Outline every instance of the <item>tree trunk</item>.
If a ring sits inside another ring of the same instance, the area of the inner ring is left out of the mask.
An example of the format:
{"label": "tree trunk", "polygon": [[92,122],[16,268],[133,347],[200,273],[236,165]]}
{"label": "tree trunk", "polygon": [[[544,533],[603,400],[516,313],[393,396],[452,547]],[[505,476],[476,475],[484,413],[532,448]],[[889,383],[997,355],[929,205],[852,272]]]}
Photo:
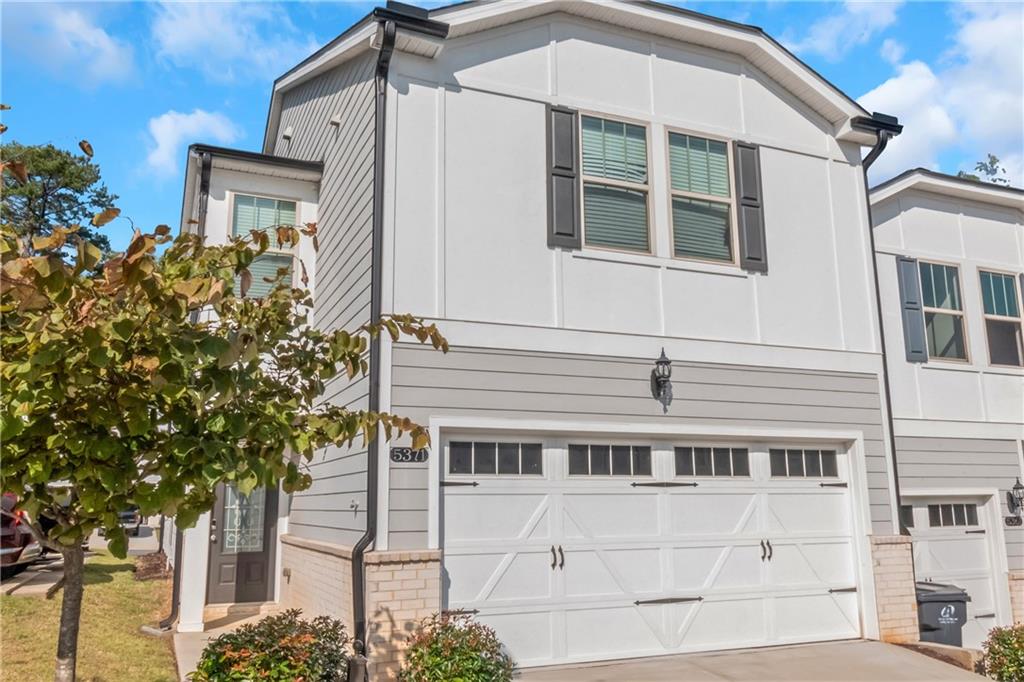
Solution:
{"label": "tree trunk", "polygon": [[75,682],[77,651],[84,583],[83,579],[84,561],[84,550],[79,542],[73,546],[62,549],[64,564],[64,583],[54,682]]}

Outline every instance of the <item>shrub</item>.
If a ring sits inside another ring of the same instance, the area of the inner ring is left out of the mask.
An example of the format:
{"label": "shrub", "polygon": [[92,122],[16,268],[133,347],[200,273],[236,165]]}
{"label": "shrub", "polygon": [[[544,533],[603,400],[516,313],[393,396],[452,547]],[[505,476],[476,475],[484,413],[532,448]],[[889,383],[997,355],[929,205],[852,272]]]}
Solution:
{"label": "shrub", "polygon": [[345,682],[347,678],[347,664],[346,649],[348,638],[341,621],[325,616],[320,616],[310,621],[301,619],[299,610],[289,610],[279,614],[268,616],[255,623],[244,625],[211,641],[203,651],[196,671],[191,678],[194,682],[217,682],[263,680],[270,682]]}
{"label": "shrub", "polygon": [[411,641],[400,676],[402,682],[507,682],[512,679],[513,661],[504,651],[493,629],[473,620],[469,615],[449,615],[443,614],[434,616],[424,621],[421,630]]}
{"label": "shrub", "polygon": [[985,672],[988,676],[1001,682],[1024,682],[1024,625],[1017,624],[1011,627],[995,627],[989,633],[988,638],[983,645],[983,664]]}

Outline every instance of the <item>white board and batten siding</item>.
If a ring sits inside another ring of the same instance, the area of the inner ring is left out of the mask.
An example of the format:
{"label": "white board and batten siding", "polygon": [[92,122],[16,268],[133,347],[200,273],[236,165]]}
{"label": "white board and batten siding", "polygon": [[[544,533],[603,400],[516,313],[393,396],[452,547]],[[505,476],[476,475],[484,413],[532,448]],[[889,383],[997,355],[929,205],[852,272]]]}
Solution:
{"label": "white board and batten siding", "polygon": [[[290,141],[279,137],[274,146],[273,154],[324,163],[318,222],[319,250],[316,257],[321,273],[315,292],[314,322],[321,330],[353,329],[369,321],[371,264],[374,93],[373,78],[375,54],[367,54],[288,91],[283,98],[280,130],[293,129]],[[291,495],[289,533],[300,537],[350,546],[366,528],[366,446],[348,447],[332,447],[316,453],[308,467],[314,481],[310,489]],[[366,409],[368,402],[368,379],[349,381],[342,376],[328,384],[323,400],[355,409]],[[329,122],[339,116],[338,126]]]}
{"label": "white board and batten siding", "polygon": [[[894,416],[897,420],[931,420],[1018,425],[1018,439],[1024,438],[1024,370],[990,365],[978,270],[1024,274],[1024,210],[912,189],[898,193],[873,206],[881,290],[887,335]],[[945,362],[911,363],[905,361],[896,272],[897,255],[957,266],[964,309],[968,362]]]}
{"label": "white board and batten siding", "polygon": [[[393,275],[385,278],[384,304],[397,311],[466,322],[668,336],[869,354],[879,352],[859,149],[835,141],[833,127],[744,61],[723,53],[657,40],[592,22],[557,15],[535,19],[479,36],[452,39],[435,61],[397,54],[391,66],[387,182],[396,200],[386,215],[386,251]],[[650,253],[641,255],[588,247],[573,251],[549,248],[545,240],[547,215],[545,106],[566,105],[585,113],[643,124],[648,130]],[[765,277],[734,267],[673,258],[665,137],[669,129],[760,144],[769,271]]]}

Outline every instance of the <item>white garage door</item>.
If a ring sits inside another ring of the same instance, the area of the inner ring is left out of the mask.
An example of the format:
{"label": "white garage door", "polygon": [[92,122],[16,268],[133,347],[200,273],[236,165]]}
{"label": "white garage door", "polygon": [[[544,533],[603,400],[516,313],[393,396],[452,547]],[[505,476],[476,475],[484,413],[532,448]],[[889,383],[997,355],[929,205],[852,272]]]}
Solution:
{"label": "white garage door", "polygon": [[963,645],[970,648],[980,648],[989,630],[997,625],[996,612],[996,597],[994,587],[989,534],[984,525],[979,501],[959,499],[936,499],[916,500],[913,505],[913,525],[910,529],[914,540],[915,571],[918,580],[953,584],[966,589],[971,599],[967,606],[967,621],[962,631]]}
{"label": "white garage door", "polygon": [[475,437],[448,441],[442,486],[446,609],[469,611],[494,628],[521,666],[858,637],[860,628],[845,455],[829,449],[775,449],[684,444],[610,443],[606,440],[575,439],[552,442]]}

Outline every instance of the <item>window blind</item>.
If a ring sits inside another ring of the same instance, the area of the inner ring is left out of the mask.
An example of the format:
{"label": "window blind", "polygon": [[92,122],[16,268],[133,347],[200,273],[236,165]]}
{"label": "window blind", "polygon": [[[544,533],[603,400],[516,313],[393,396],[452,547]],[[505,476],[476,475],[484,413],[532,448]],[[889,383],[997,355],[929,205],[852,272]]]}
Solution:
{"label": "window blind", "polygon": [[585,234],[587,244],[641,251],[649,251],[647,204],[646,193],[622,188],[588,183],[584,185],[584,200]]}
{"label": "window blind", "polygon": [[730,208],[728,204],[674,197],[672,201],[672,211],[674,247],[677,256],[728,261],[732,261],[732,253],[730,231]]}
{"label": "window blind", "polygon": [[234,204],[232,231],[235,236],[245,236],[255,229],[267,230],[270,241],[270,248],[275,249],[279,247],[275,228],[280,225],[294,226],[296,219],[296,202],[284,201],[275,199],[236,194]]}
{"label": "window blind", "polygon": [[1014,278],[1008,275],[983,271],[980,274],[984,309],[985,314],[1009,317],[1018,317],[1019,313]]}
{"label": "window blind", "polygon": [[582,120],[582,135],[583,169],[585,175],[641,184],[647,184],[647,153],[646,130],[641,126],[584,116]]}
{"label": "window blind", "polygon": [[725,142],[676,133],[669,133],[669,155],[672,186],[673,190],[696,193],[713,196],[730,197],[730,187],[728,161],[728,148]]}
{"label": "window blind", "polygon": [[[251,284],[246,296],[253,298],[261,298],[269,294],[277,284],[276,278],[279,269],[286,268],[288,273],[281,281],[290,287],[292,270],[293,256],[285,254],[265,253],[255,258],[248,268],[252,276]],[[236,290],[240,283],[236,280]],[[276,281],[267,282],[266,278]]]}

